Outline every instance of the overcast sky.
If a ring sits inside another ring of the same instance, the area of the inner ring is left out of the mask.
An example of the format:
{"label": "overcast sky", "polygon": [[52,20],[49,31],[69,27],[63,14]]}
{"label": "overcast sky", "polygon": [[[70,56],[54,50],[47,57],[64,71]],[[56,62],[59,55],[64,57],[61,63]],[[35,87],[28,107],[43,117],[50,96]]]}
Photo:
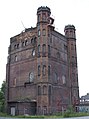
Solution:
{"label": "overcast sky", "polygon": [[64,29],[65,25],[72,24],[75,26],[76,30],[76,35],[77,43],[76,41],[77,47],[78,66],[78,70],[79,88],[80,96],[85,95],[88,93],[89,93],[89,68],[88,70],[89,64],[89,22],[89,0],[0,0],[0,88],[2,83],[6,78],[6,67],[8,52],[8,47],[10,43],[10,37],[12,37],[22,32],[23,29],[24,31],[24,28],[21,22],[21,20],[26,28],[27,28],[36,26],[37,16],[36,17],[37,8],[41,6],[46,6],[50,7],[51,11],[51,14],[55,20],[54,25],[55,23],[55,29],[61,33],[64,34]]}

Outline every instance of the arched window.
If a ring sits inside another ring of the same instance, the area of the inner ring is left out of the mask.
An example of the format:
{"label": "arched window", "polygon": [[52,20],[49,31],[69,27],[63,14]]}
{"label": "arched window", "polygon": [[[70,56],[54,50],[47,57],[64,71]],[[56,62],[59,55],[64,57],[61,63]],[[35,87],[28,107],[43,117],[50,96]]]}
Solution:
{"label": "arched window", "polygon": [[41,86],[38,86],[38,95],[41,95]]}
{"label": "arched window", "polygon": [[51,53],[50,46],[51,45],[48,45],[48,55],[49,57]]}
{"label": "arched window", "polygon": [[17,44],[17,50],[19,48],[19,44]]}
{"label": "arched window", "polygon": [[45,36],[46,34],[46,30],[44,28],[42,31],[42,35]]}
{"label": "arched window", "polygon": [[43,88],[43,95],[46,95],[47,93],[47,86],[44,85]]}
{"label": "arched window", "polygon": [[40,45],[38,45],[38,57],[40,57]]}
{"label": "arched window", "polygon": [[38,22],[40,22],[40,13],[38,16]]}
{"label": "arched window", "polygon": [[58,80],[58,76],[56,72],[54,72],[54,78],[56,82]]}
{"label": "arched window", "polygon": [[32,56],[35,56],[35,49],[32,49]]}
{"label": "arched window", "polygon": [[44,76],[46,73],[46,67],[47,66],[43,65],[43,70],[42,68],[43,74]]}
{"label": "arched window", "polygon": [[40,76],[41,71],[40,64],[38,67],[38,76]]}
{"label": "arched window", "polygon": [[14,49],[16,49],[17,45],[16,47],[16,43],[14,46]]}
{"label": "arched window", "polygon": [[46,46],[47,45],[43,44],[42,49],[42,55],[45,56],[46,56]]}
{"label": "arched window", "polygon": [[46,14],[44,12],[42,15],[42,20],[45,21],[46,19]]}
{"label": "arched window", "polygon": [[15,61],[17,61],[17,55],[15,55]]}
{"label": "arched window", "polygon": [[51,84],[49,87],[48,93],[49,91],[49,95],[51,95],[52,91],[51,88]]}
{"label": "arched window", "polygon": [[25,46],[24,40],[22,43],[22,47]]}
{"label": "arched window", "polygon": [[25,44],[25,46],[28,45],[28,41],[26,39]]}
{"label": "arched window", "polygon": [[13,81],[13,85],[15,88],[16,84],[16,78],[14,78]]}
{"label": "arched window", "polygon": [[40,52],[40,45],[38,45],[38,52]]}
{"label": "arched window", "polygon": [[31,40],[31,44],[34,45],[36,42],[36,37],[33,37]]}
{"label": "arched window", "polygon": [[42,52],[46,52],[46,45],[44,44],[43,43]]}
{"label": "arched window", "polygon": [[62,75],[62,83],[65,84],[66,84],[66,79],[65,75]]}
{"label": "arched window", "polygon": [[38,36],[42,35],[41,34],[40,30],[38,30]]}
{"label": "arched window", "polygon": [[48,66],[48,76],[50,76],[50,66]]}

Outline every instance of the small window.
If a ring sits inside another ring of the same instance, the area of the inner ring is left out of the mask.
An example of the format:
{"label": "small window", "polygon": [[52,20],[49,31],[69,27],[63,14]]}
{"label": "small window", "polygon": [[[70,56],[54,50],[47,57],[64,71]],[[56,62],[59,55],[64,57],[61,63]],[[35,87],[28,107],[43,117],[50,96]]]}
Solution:
{"label": "small window", "polygon": [[38,67],[38,76],[40,76],[41,71],[40,64]]}
{"label": "small window", "polygon": [[14,48],[15,50],[17,47],[15,43]]}
{"label": "small window", "polygon": [[34,37],[31,39],[31,43],[34,45],[36,42],[36,37]]}
{"label": "small window", "polygon": [[46,45],[44,43],[42,47],[42,52],[45,53],[46,51]]}
{"label": "small window", "polygon": [[42,35],[41,34],[40,30],[38,30],[38,36]]}
{"label": "small window", "polygon": [[35,49],[33,49],[32,52],[32,56],[35,56]]}
{"label": "small window", "polygon": [[13,85],[15,88],[16,84],[16,78],[14,78],[13,81]]}
{"label": "small window", "polygon": [[48,45],[48,55],[49,57],[51,53],[50,46],[51,45]]}
{"label": "small window", "polygon": [[46,55],[46,46],[47,45],[43,44],[42,49],[42,56],[45,57]]}
{"label": "small window", "polygon": [[19,48],[19,44],[17,44],[17,50]]}
{"label": "small window", "polygon": [[38,57],[40,57],[40,45],[38,45]]}
{"label": "small window", "polygon": [[49,86],[49,91],[48,89],[49,95],[51,95],[52,91],[51,90],[51,86]]}
{"label": "small window", "polygon": [[66,84],[66,79],[64,74],[62,77],[62,83],[65,84]]}
{"label": "small window", "polygon": [[47,66],[43,65],[43,75],[47,74],[46,73],[46,67]]}
{"label": "small window", "polygon": [[33,82],[34,78],[34,74],[35,73],[31,72],[29,74],[29,81],[32,82]]}
{"label": "small window", "polygon": [[17,61],[17,54],[15,57],[15,61]]}
{"label": "small window", "polygon": [[28,41],[26,39],[25,44],[25,46],[28,45]]}
{"label": "small window", "polygon": [[31,40],[31,44],[34,44],[34,39],[32,38]]}
{"label": "small window", "polygon": [[22,43],[22,47],[25,46],[24,40]]}
{"label": "small window", "polygon": [[38,86],[38,95],[41,95],[41,86]]}
{"label": "small window", "polygon": [[38,16],[38,22],[40,22],[40,13]]}
{"label": "small window", "polygon": [[44,85],[43,88],[43,95],[46,95],[47,93],[47,86]]}
{"label": "small window", "polygon": [[57,80],[58,80],[58,76],[56,72],[54,74],[54,79]]}
{"label": "small window", "polygon": [[40,45],[38,45],[38,52],[40,52]]}
{"label": "small window", "polygon": [[71,50],[74,50],[74,47],[72,43],[71,46]]}
{"label": "small window", "polygon": [[48,66],[48,76],[50,76],[50,66]]}
{"label": "small window", "polygon": [[43,29],[42,34],[44,37],[46,35],[46,31],[47,30]]}
{"label": "small window", "polygon": [[46,15],[47,14],[43,13],[42,18],[43,21],[47,20],[46,19]]}

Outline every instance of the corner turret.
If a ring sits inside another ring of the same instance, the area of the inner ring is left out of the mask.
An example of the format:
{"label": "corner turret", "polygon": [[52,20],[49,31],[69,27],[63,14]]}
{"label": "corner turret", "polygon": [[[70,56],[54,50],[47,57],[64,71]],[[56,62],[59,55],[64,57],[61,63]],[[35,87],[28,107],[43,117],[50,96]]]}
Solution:
{"label": "corner turret", "polygon": [[44,5],[42,8],[42,6],[38,8],[37,11],[37,24],[44,23],[49,23],[50,14],[51,14],[50,8],[46,7],[48,6],[44,7]]}
{"label": "corner turret", "polygon": [[71,39],[76,39],[76,33],[75,32],[76,30],[74,25],[69,25],[65,26],[64,30],[66,38]]}

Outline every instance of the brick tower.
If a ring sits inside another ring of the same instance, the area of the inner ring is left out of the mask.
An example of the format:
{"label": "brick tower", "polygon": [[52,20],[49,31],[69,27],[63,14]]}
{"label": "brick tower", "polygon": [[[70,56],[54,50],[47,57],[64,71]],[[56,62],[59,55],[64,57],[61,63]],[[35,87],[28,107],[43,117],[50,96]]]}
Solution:
{"label": "brick tower", "polygon": [[70,92],[71,92],[70,95],[70,100],[71,104],[75,106],[75,105],[79,103],[79,90],[78,81],[78,77],[77,62],[77,58],[76,43],[76,35],[75,31],[76,31],[74,26],[72,25],[68,25],[64,27],[66,28],[64,30],[65,34],[65,38],[66,37],[68,41],[67,40],[68,44],[68,59],[69,57],[68,61],[69,69],[69,73],[70,87],[71,87]]}
{"label": "brick tower", "polygon": [[32,115],[39,114],[37,115],[49,114],[53,114],[59,112],[65,111],[68,107],[71,104],[76,107],[78,103],[79,95],[78,83],[77,64],[76,43],[75,31],[75,27],[73,25],[69,25],[65,27],[64,32],[65,30],[65,35],[63,35],[55,30],[53,23],[54,23],[54,19],[50,16],[51,12],[50,8],[46,7],[39,7],[37,10],[37,20],[36,27],[32,27],[24,30],[24,31],[19,34],[15,36],[10,38],[9,54],[8,58],[6,74],[7,88],[7,110],[9,114],[14,115],[26,115],[24,114]]}

